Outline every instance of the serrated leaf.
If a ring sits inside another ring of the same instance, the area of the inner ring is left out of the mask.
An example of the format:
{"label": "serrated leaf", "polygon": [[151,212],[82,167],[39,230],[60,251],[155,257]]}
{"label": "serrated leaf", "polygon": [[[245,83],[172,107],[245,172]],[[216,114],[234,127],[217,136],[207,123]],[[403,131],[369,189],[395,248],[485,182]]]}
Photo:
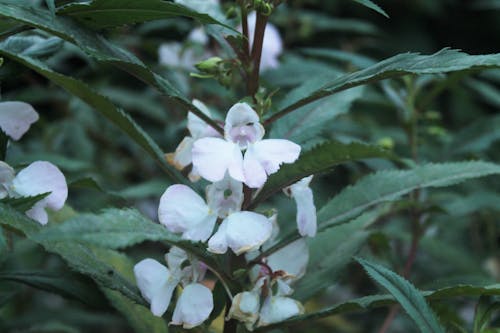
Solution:
{"label": "serrated leaf", "polygon": [[0,280],[11,281],[21,283],[42,290],[58,294],[64,297],[77,300],[87,305],[97,308],[103,308],[105,299],[96,290],[96,286],[76,274],[64,272],[30,271],[0,271]]}
{"label": "serrated leaf", "polygon": [[500,302],[496,301],[496,303],[490,296],[482,295],[480,298],[476,307],[473,324],[473,333],[483,333],[486,328],[487,328],[489,324],[492,319],[492,315],[496,312],[500,310]]}
{"label": "serrated leaf", "polygon": [[199,117],[216,128],[220,128],[218,124],[209,117],[199,110],[177,89],[167,80],[153,72],[141,61],[134,55],[126,50],[119,47],[104,39],[100,34],[84,28],[77,24],[68,17],[52,16],[49,11],[22,3],[16,0],[0,0],[0,17],[9,18],[24,24],[40,29],[76,45],[85,53],[97,61],[110,64],[123,70],[154,87],[163,94],[170,97],[186,110],[194,113]]}
{"label": "serrated leaf", "polygon": [[363,267],[371,278],[390,292],[407,313],[414,321],[417,325],[422,333],[445,333],[439,322],[427,303],[420,291],[415,288],[412,284],[399,275],[384,267],[370,262],[360,258],[355,258]]}
{"label": "serrated leaf", "polygon": [[387,18],[389,18],[388,14],[379,6],[377,4],[370,0],[352,0],[362,5],[371,9],[384,16]]}
{"label": "serrated leaf", "polygon": [[278,106],[280,110],[269,117],[266,121],[267,123],[272,122],[288,113],[293,111],[302,106],[317,100],[341,91],[361,85],[386,79],[411,74],[433,74],[454,72],[468,70],[478,70],[488,68],[500,68],[500,54],[478,55],[472,55],[451,49],[444,49],[432,55],[421,55],[417,53],[405,53],[394,56],[369,67],[349,74],[336,77],[328,82],[314,78],[289,93]]}
{"label": "serrated leaf", "polygon": [[107,98],[94,91],[84,83],[78,80],[53,71],[44,63],[39,60],[24,55],[26,45],[19,42],[19,38],[13,39],[10,38],[0,43],[0,53],[18,62],[44,76],[53,82],[59,85],[91,106],[122,130],[134,141],[142,147],[172,178],[181,183],[187,183],[186,179],[174,168],[165,161],[163,152],[150,136],[126,113],[122,109],[118,108]]}
{"label": "serrated leaf", "polygon": [[348,162],[353,161],[372,158],[383,158],[394,159],[396,158],[392,152],[384,150],[379,147],[357,142],[346,144],[335,141],[330,141],[319,145],[301,154],[299,158],[295,163],[282,165],[278,172],[270,176],[268,180],[263,188],[255,199],[254,204],[264,200],[272,194],[304,177],[326,171],[337,165]]}
{"label": "serrated leaf", "polygon": [[[466,180],[500,173],[500,166],[496,164],[482,161],[472,161],[468,162],[459,162],[422,165],[409,170],[392,170],[382,171],[366,176],[355,184],[344,189],[318,211],[318,231],[325,230],[331,227],[348,221],[370,207],[383,202],[392,201],[418,188],[450,186]],[[299,238],[299,233],[295,231],[283,237],[279,243],[264,252],[261,256],[268,255]]]}
{"label": "serrated leaf", "polygon": [[[279,327],[290,326],[305,322],[310,323],[311,321],[339,314],[364,311],[375,308],[387,306],[397,303],[395,299],[392,295],[372,295],[346,301],[332,306],[319,311],[299,316],[293,317],[277,324],[270,325],[256,330],[257,332],[271,329]],[[422,295],[429,300],[435,300],[448,299],[454,297],[472,297],[482,295],[500,295],[500,284],[494,284],[485,286],[465,285],[459,285],[447,287],[432,291],[421,291]]]}
{"label": "serrated leaf", "polygon": [[155,20],[172,18],[181,16],[195,19],[202,23],[209,24],[218,24],[230,29],[232,28],[219,21],[207,14],[198,12],[189,8],[176,3],[159,0],[143,0],[139,1],[133,0],[92,0],[94,1],[83,3],[72,3],[63,7],[57,11],[57,15],[69,16],[74,18],[84,24],[96,29],[113,27],[128,24],[138,23]]}
{"label": "serrated leaf", "polygon": [[45,193],[34,196],[17,198],[7,197],[3,199],[0,199],[0,203],[7,204],[20,211],[20,212],[24,212],[30,209],[36,203],[44,198],[50,194],[49,192]]}

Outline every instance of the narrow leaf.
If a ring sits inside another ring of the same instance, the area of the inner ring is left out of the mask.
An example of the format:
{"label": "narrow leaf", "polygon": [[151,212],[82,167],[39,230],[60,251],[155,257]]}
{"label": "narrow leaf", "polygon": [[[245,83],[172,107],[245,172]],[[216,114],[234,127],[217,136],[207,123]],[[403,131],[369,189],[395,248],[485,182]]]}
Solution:
{"label": "narrow leaf", "polygon": [[387,18],[389,18],[388,14],[379,6],[377,4],[370,0],[352,0],[377,12]]}

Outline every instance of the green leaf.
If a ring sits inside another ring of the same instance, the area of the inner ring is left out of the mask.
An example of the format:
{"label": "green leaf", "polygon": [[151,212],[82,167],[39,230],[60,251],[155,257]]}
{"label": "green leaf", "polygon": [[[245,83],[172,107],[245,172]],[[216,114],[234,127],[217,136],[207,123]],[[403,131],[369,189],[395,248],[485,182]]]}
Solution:
{"label": "green leaf", "polygon": [[473,333],[483,333],[490,323],[493,314],[500,310],[500,302],[496,301],[496,302],[489,296],[484,295],[480,297],[480,298],[476,307],[474,319],[473,324]]}
{"label": "green leaf", "polygon": [[421,332],[426,333],[444,333],[443,329],[432,311],[420,291],[415,288],[412,284],[400,276],[388,269],[360,258],[355,259],[360,263],[373,280],[374,280],[390,292],[411,318],[415,321]]}
{"label": "green leaf", "polygon": [[54,17],[55,15],[56,9],[55,0],[45,0],[45,2],[50,12]]}
{"label": "green leaf", "polygon": [[64,297],[77,300],[87,305],[97,308],[103,308],[105,299],[96,290],[96,286],[78,275],[73,273],[62,272],[32,271],[0,271],[0,280],[11,281],[21,283],[42,290],[58,294]]}
{"label": "green leaf", "polygon": [[7,197],[3,199],[0,199],[0,203],[7,204],[13,207],[21,212],[24,212],[28,210],[36,203],[44,198],[50,194],[49,192],[45,193],[34,196],[17,198]]}
{"label": "green leaf", "polygon": [[133,140],[138,144],[157,161],[157,162],[172,178],[181,183],[187,183],[184,177],[174,168],[165,161],[163,152],[153,140],[130,116],[121,109],[116,107],[110,100],[94,91],[84,83],[75,79],[53,71],[45,63],[23,54],[25,45],[19,42],[20,38],[12,39],[10,38],[5,41],[0,43],[0,53],[18,62],[44,76],[53,82],[59,85],[91,106],[100,113],[125,132]]}
{"label": "green leaf", "polygon": [[377,12],[387,18],[389,18],[388,14],[379,6],[370,0],[352,0]]}
{"label": "green leaf", "polygon": [[389,151],[384,150],[379,147],[356,142],[347,144],[342,143],[335,141],[329,141],[301,154],[299,158],[295,163],[282,165],[278,172],[270,176],[265,185],[253,202],[252,206],[264,200],[274,193],[287,186],[307,176],[327,171],[333,167],[340,164],[353,161],[372,158],[386,158],[393,159],[396,157]]}
{"label": "green leaf", "polygon": [[[270,325],[255,331],[257,332],[270,330],[274,328],[288,326],[305,322],[309,323],[314,320],[316,320],[330,316],[339,314],[364,311],[375,308],[393,305],[397,302],[392,295],[373,295],[354,299],[331,306],[320,311],[293,317],[277,324]],[[452,297],[471,297],[481,295],[500,295],[500,284],[483,286],[467,285],[459,285],[443,288],[433,291],[422,291],[421,293],[429,300],[435,300],[448,299]]]}
{"label": "green leaf", "polygon": [[0,0],[0,17],[9,18],[19,22],[42,30],[59,37],[78,46],[84,52],[89,56],[100,62],[107,63],[117,67],[127,72],[154,87],[163,94],[170,97],[186,110],[192,112],[209,124],[215,128],[220,130],[220,126],[209,117],[199,110],[168,81],[162,77],[153,72],[133,54],[111,43],[103,38],[100,34],[84,28],[74,22],[71,18],[58,16],[52,17],[49,11],[27,5],[15,0]]}
{"label": "green leaf", "polygon": [[500,128],[500,116],[496,116],[482,117],[468,126],[457,132],[453,138],[453,140],[449,145],[450,151],[454,154],[478,153],[487,149],[496,141],[500,140],[500,131],[497,130]]}
{"label": "green leaf", "polygon": [[[422,165],[409,170],[392,170],[382,171],[366,176],[354,185],[348,187],[343,190],[318,211],[318,231],[325,230],[331,227],[348,221],[370,207],[388,201],[392,201],[418,188],[435,187],[444,187],[459,183],[466,180],[500,173],[500,166],[496,164],[482,161],[471,161],[469,162],[460,162]],[[299,233],[295,231],[287,235],[277,244],[264,252],[261,256],[266,256],[299,238]]]}
{"label": "green leaf", "polygon": [[304,85],[292,90],[283,100],[279,105],[280,110],[266,120],[266,124],[272,122],[293,111],[302,106],[322,98],[353,87],[390,78],[402,76],[409,74],[433,74],[454,72],[468,70],[478,70],[488,68],[500,68],[500,54],[480,55],[471,55],[452,49],[444,49],[432,55],[421,55],[417,53],[405,53],[394,56],[369,67],[346,75],[339,76],[327,82],[323,79],[314,78],[304,83]]}
{"label": "green leaf", "polygon": [[[354,220],[346,224],[335,227],[319,233],[313,238],[307,239],[309,250],[309,261],[306,275],[299,280],[295,286],[294,298],[304,301],[312,297],[325,288],[333,285],[343,270],[348,264],[353,256],[358,252],[365,243],[370,233],[364,229],[375,221],[386,210],[375,210],[366,213]],[[324,253],[330,253],[326,257]]]}
{"label": "green leaf", "polygon": [[166,19],[180,16],[192,18],[206,24],[217,24],[232,29],[234,29],[217,20],[207,14],[201,13],[176,3],[159,0],[143,0],[139,1],[133,0],[92,0],[94,1],[83,3],[73,3],[63,7],[57,12],[58,15],[71,16],[84,24],[96,29],[113,27],[128,24],[144,22],[153,20]]}

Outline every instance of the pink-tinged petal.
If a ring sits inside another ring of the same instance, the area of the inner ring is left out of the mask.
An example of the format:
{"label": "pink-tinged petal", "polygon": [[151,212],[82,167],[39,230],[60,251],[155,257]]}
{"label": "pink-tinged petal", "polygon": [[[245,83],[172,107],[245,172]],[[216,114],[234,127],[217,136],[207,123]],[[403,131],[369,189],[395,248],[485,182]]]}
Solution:
{"label": "pink-tinged petal", "polygon": [[170,153],[166,154],[166,158],[168,163],[174,166],[176,169],[181,170],[188,166],[188,165],[192,163],[192,150],[193,144],[195,140],[191,137],[187,136],[189,137],[185,137],[177,147],[174,153]]}
{"label": "pink-tinged petal", "polygon": [[187,231],[200,223],[209,215],[209,209],[202,198],[194,191],[186,185],[177,184],[175,185],[169,186],[162,196],[161,195],[158,211],[158,216],[160,223],[167,227],[171,232],[178,233]]}
{"label": "pink-tinged petal", "polygon": [[221,254],[226,253],[228,248],[227,237],[227,227],[228,223],[226,218],[220,225],[216,233],[209,239],[208,246],[208,251],[213,252],[211,253]]}
{"label": "pink-tinged petal", "polygon": [[267,179],[267,173],[257,155],[255,150],[254,145],[250,145],[245,153],[243,164],[244,173],[245,179],[245,184],[252,188],[259,188],[263,186]]}
{"label": "pink-tinged petal", "polygon": [[229,214],[240,210],[244,199],[243,192],[243,184],[236,180],[226,174],[223,180],[213,183],[206,187],[206,196],[209,207],[221,218],[226,218]]}
{"label": "pink-tinged petal", "polygon": [[193,226],[182,234],[182,238],[185,239],[197,242],[198,241],[205,242],[211,235],[215,225],[217,219],[217,215],[211,214],[207,216],[197,224]]}
{"label": "pink-tinged petal", "polygon": [[245,149],[248,145],[257,141],[261,140],[265,133],[264,127],[260,124],[258,115],[247,103],[237,103],[228,111],[224,128],[224,133],[225,139],[238,144],[241,149]]}
{"label": "pink-tinged petal", "polygon": [[278,250],[268,257],[268,265],[275,271],[281,270],[294,277],[293,280],[298,280],[305,274],[309,259],[309,250],[306,241],[303,239],[299,239]]}
{"label": "pink-tinged petal", "polygon": [[265,300],[260,312],[260,316],[258,326],[264,326],[280,322],[294,316],[304,313],[304,309],[301,303],[293,299],[288,297],[276,296],[271,296]]}
{"label": "pink-tinged petal", "polygon": [[173,315],[172,320],[170,324],[177,325],[181,325],[186,329],[190,329],[203,323],[209,316],[213,309],[213,297],[210,289],[198,283],[194,283],[186,286],[178,300]]}
{"label": "pink-tinged petal", "polygon": [[193,146],[192,155],[193,165],[202,177],[212,182],[216,182],[223,179],[227,170],[232,177],[243,182],[242,154],[237,145],[220,138],[203,138],[196,141]]}
{"label": "pink-tinged petal", "polygon": [[288,140],[280,139],[268,139],[256,142],[253,146],[254,154],[268,175],[270,175],[278,171],[282,163],[292,163],[297,160],[300,154],[301,148],[300,146]]}
{"label": "pink-tinged petal", "polygon": [[0,199],[2,199],[8,196],[9,194],[9,190],[12,184],[12,182],[15,176],[15,172],[13,168],[9,165],[6,163],[2,161],[0,161]]}
{"label": "pink-tinged petal", "polygon": [[251,251],[259,248],[264,242],[270,238],[272,231],[272,224],[266,216],[248,211],[244,211],[231,214],[227,218],[227,224],[226,237],[228,246],[232,249],[235,254],[239,255],[245,252]]}
{"label": "pink-tinged petal", "polygon": [[142,295],[150,304],[152,313],[156,316],[162,316],[167,310],[173,292],[177,284],[177,281],[173,279],[169,270],[163,265],[156,260],[147,258],[138,263],[134,267],[134,273],[137,283],[137,285]]}
{"label": "pink-tinged petal", "polygon": [[0,127],[8,136],[17,141],[27,132],[31,125],[39,119],[38,113],[33,108],[31,105],[23,102],[0,102]]}

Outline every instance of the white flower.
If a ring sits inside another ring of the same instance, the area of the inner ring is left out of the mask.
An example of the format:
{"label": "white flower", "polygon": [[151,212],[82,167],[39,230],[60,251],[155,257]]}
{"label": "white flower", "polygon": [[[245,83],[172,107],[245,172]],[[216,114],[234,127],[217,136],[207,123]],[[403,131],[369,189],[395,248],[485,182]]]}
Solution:
{"label": "white flower", "polygon": [[207,191],[208,205],[199,195],[186,185],[173,185],[169,187],[161,197],[158,212],[159,221],[171,231],[175,233],[183,233],[183,238],[195,241],[206,241],[210,236],[214,228],[217,217],[224,218],[229,214],[240,210],[243,199],[242,184],[228,177],[207,187]]}
{"label": "white flower", "polygon": [[[259,118],[256,112],[246,103],[236,103],[229,111],[227,115],[224,130],[224,138],[203,138],[195,141],[193,145],[192,154],[193,165],[202,177],[213,182],[220,181],[228,171],[231,177],[253,188],[258,188],[263,186],[269,175],[278,171],[282,163],[293,163],[298,157],[300,153],[300,146],[288,140],[276,139],[268,139],[262,140],[265,132],[263,127],[259,122]],[[244,157],[241,150],[246,150]]]}
{"label": "white flower", "polygon": [[291,196],[295,200],[297,207],[297,214],[296,219],[298,231],[301,236],[315,237],[317,230],[317,224],[316,209],[313,198],[313,193],[309,186],[313,176],[311,176],[303,178],[303,179],[285,189],[285,193]]}
{"label": "white flower", "polygon": [[258,291],[245,291],[235,295],[232,301],[231,307],[228,314],[228,318],[233,318],[238,320],[244,323],[247,329],[251,331],[254,325],[257,320],[259,315],[260,301],[260,297]]}
{"label": "white flower", "polygon": [[274,323],[280,322],[294,316],[299,315],[304,313],[304,309],[301,303],[293,299],[288,297],[278,296],[269,296],[265,300],[260,312],[258,326],[265,326]]}
{"label": "white flower", "polygon": [[6,102],[0,102],[0,126],[1,130],[14,140],[17,141],[27,132],[31,125],[39,119],[39,115],[33,108],[31,105],[23,102],[15,102],[10,101]]}
{"label": "white flower", "polygon": [[2,199],[10,195],[11,194],[11,190],[12,182],[15,176],[15,172],[13,168],[9,165],[6,163],[2,161],[0,161],[0,199]]}
{"label": "white flower", "polygon": [[237,255],[259,248],[264,242],[270,238],[272,231],[272,223],[268,218],[263,215],[247,211],[232,213],[226,218],[225,218],[215,234],[209,240],[207,249],[211,252],[221,254],[226,252],[229,247]]}
{"label": "white flower", "polygon": [[267,259],[268,266],[272,268],[273,271],[278,271],[280,270],[285,272],[292,277],[293,281],[300,279],[305,274],[309,259],[309,250],[307,244],[304,239],[301,238],[291,243],[270,255]]}
{"label": "white flower", "polygon": [[190,329],[203,323],[209,316],[213,309],[213,299],[212,292],[206,287],[198,283],[192,283],[185,287],[177,302],[173,315],[171,324],[176,325],[182,325],[183,328]]}
{"label": "white flower", "polygon": [[140,290],[142,295],[150,304],[150,309],[153,314],[160,317],[165,313],[168,307],[174,290],[179,282],[179,278],[171,273],[169,269],[157,261],[149,258],[143,260],[134,266],[134,272],[138,287]]}
{"label": "white flower", "polygon": [[37,161],[32,163],[27,167],[21,170],[12,181],[9,190],[12,196],[19,197],[24,197],[35,196],[46,193],[50,193],[46,197],[39,201],[30,209],[25,213],[31,218],[43,225],[47,224],[48,220],[48,216],[45,209],[48,208],[55,211],[59,210],[63,207],[68,195],[68,189],[65,177],[61,171],[54,165],[45,161]]}
{"label": "white flower", "polygon": [[[189,131],[190,135],[184,138],[173,153],[166,154],[167,161],[179,170],[183,169],[192,163],[192,151],[193,143],[198,139],[206,137],[220,137],[220,134],[211,126],[206,123],[200,118],[190,111],[188,115],[187,127]],[[206,115],[210,117],[211,116],[210,111],[200,100],[193,100],[193,104]],[[194,166],[189,175],[189,179],[194,182],[198,180],[200,177],[196,169]]]}
{"label": "white flower", "polygon": [[[271,23],[267,23],[264,35],[262,50],[260,69],[261,72],[269,69],[273,69],[279,67],[279,61],[278,59],[283,50],[283,43],[278,29]],[[249,40],[250,50],[253,46],[253,42],[255,30],[256,22],[256,12],[254,11],[248,15],[247,21],[248,20]],[[242,31],[241,26],[238,26],[238,31]]]}

